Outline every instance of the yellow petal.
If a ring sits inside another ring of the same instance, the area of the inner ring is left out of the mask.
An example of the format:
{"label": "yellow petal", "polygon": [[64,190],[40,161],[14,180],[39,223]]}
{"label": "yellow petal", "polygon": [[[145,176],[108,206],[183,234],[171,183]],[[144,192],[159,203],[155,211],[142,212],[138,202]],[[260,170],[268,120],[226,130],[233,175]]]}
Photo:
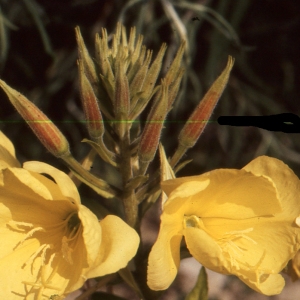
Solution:
{"label": "yellow petal", "polygon": [[80,204],[80,197],[77,189],[74,183],[67,174],[45,163],[34,161],[30,161],[32,162],[27,162],[23,164],[24,169],[30,170],[30,171],[38,173],[42,173],[50,175],[55,181],[60,189],[62,194],[66,197],[70,199],[75,200],[76,204]]}
{"label": "yellow petal", "polygon": [[243,169],[256,175],[257,176],[262,176],[266,177],[273,182],[276,187],[282,208],[283,212],[281,216],[283,218],[290,218],[293,216],[295,218],[300,215],[300,183],[298,177],[294,173],[288,166],[278,159],[265,156],[260,156],[252,161],[247,165]]}
{"label": "yellow petal", "polygon": [[[161,187],[163,190],[167,195],[168,196],[170,196],[171,192],[172,192],[177,188],[184,183],[187,183],[192,181],[195,182],[200,182],[205,181],[208,179],[203,177],[202,176],[202,175],[198,176],[190,176],[173,179],[168,180],[161,182]],[[192,194],[192,191],[187,191],[187,193]]]}
{"label": "yellow petal", "polygon": [[88,256],[88,260],[89,264],[92,264],[95,260],[98,254],[101,243],[102,235],[102,231],[101,227],[97,218],[89,209],[82,205],[80,205],[79,209],[78,216],[82,223],[83,229],[83,237],[85,246]]}
{"label": "yellow petal", "polygon": [[15,154],[15,150],[13,145],[11,141],[0,131],[0,169],[3,169],[9,167],[20,167],[20,165],[16,158]]}
{"label": "yellow petal", "polygon": [[[169,193],[169,198],[164,207],[164,212],[170,214],[177,213],[178,215],[180,209],[182,209],[185,211],[181,213],[184,214],[189,204],[189,200],[196,195],[201,194],[199,193],[203,191],[209,186],[210,182],[210,179],[206,179],[202,181],[190,181],[182,183],[181,185],[170,194]],[[163,183],[168,184],[169,180]],[[164,187],[162,188],[165,188],[165,184]]]}
{"label": "yellow petal", "polygon": [[187,247],[192,256],[200,262],[204,266],[214,271],[225,274],[228,274],[227,268],[228,263],[222,253],[222,249],[214,239],[208,234],[203,230],[197,228],[191,227],[187,227],[184,231],[185,238]]}
{"label": "yellow petal", "polygon": [[53,189],[57,188],[55,183],[41,175],[34,176],[29,171],[18,168],[10,168],[2,171],[3,173],[3,185],[0,185],[0,217],[1,215],[0,222],[6,222],[11,219],[15,221],[36,224],[52,224],[56,222],[60,222],[71,212],[77,209],[75,205],[63,198],[61,194],[59,199],[51,202],[47,200],[53,200],[53,191],[50,191],[49,188]]}
{"label": "yellow petal", "polygon": [[[224,253],[228,252],[230,257],[231,254],[235,256],[238,263],[243,263],[263,269],[269,272],[278,272],[282,270],[289,258],[295,250],[297,243],[295,233],[296,229],[291,228],[289,224],[283,222],[272,216],[261,216],[242,220],[236,220],[216,218],[199,218],[198,230],[204,231],[212,237],[218,245],[222,248]],[[278,248],[278,240],[282,247]],[[238,250],[238,254],[234,255],[236,250]],[[273,265],[274,261],[276,261],[276,265]],[[196,237],[194,242],[197,242]]]}
{"label": "yellow petal", "polygon": [[[25,264],[30,259],[30,255],[36,251],[40,244],[36,239],[31,239],[30,241],[26,241],[17,251],[13,251],[8,255],[4,257],[0,257],[0,273],[2,274],[1,279],[1,299],[25,299],[26,291],[26,286],[21,282],[24,280],[31,281],[35,281],[37,276],[37,270],[31,268],[31,264]],[[15,234],[7,232],[5,235],[1,229],[2,250],[6,246],[6,242],[10,242],[10,238],[14,242],[19,239]],[[9,276],[5,276],[4,274],[9,274]],[[20,297],[16,296],[20,294]],[[5,243],[2,241],[5,240]]]}
{"label": "yellow petal", "polygon": [[128,263],[135,255],[140,241],[139,237],[135,230],[128,225],[122,220],[118,216],[109,215],[99,222],[102,229],[102,240],[98,255],[94,264],[90,269],[85,275],[88,278],[102,276],[116,272],[121,269],[125,267]]}
{"label": "yellow petal", "polygon": [[[284,281],[280,275],[276,276],[286,265],[295,252],[297,242],[287,226],[270,218],[261,217],[251,220],[242,220],[238,222],[235,220],[217,219],[203,220],[202,228],[187,227],[184,232],[187,246],[190,252],[201,264],[210,269],[219,273],[236,275],[248,285],[255,290],[268,295],[279,294],[284,285]],[[278,285],[279,281],[282,285]]]}
{"label": "yellow petal", "polygon": [[273,183],[267,178],[256,176],[243,170],[218,169],[201,175],[201,179],[209,177],[210,183],[206,189],[199,193],[195,193],[189,200],[186,205],[185,214],[195,214],[202,217],[214,217],[234,219],[244,219],[264,215],[272,215],[281,212],[281,204],[277,196]]}
{"label": "yellow petal", "polygon": [[176,216],[171,217],[167,215],[161,215],[161,225],[158,237],[154,245],[151,250],[148,260],[147,283],[151,290],[163,290],[168,288],[176,277],[179,268],[180,258],[180,243],[182,239],[182,223],[180,219],[176,220]]}
{"label": "yellow petal", "polygon": [[268,296],[276,295],[281,293],[285,285],[285,281],[283,277],[279,274],[267,274],[269,275],[263,274],[262,275],[256,274],[246,274],[246,272],[244,276],[240,275],[239,278],[246,284],[254,290]]}

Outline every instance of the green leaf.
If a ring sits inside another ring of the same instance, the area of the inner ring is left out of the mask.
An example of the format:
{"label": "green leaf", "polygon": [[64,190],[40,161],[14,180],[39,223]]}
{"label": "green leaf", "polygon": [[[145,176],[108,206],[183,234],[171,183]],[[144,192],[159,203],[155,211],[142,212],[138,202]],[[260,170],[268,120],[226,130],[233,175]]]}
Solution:
{"label": "green leaf", "polygon": [[208,286],[207,275],[206,271],[204,267],[202,267],[199,273],[198,278],[196,284],[189,294],[185,297],[185,300],[207,300],[208,298]]}
{"label": "green leaf", "polygon": [[149,178],[149,176],[147,175],[139,175],[135,177],[134,177],[131,179],[129,181],[126,185],[126,189],[135,189],[139,187],[141,185],[145,183],[146,183]]}

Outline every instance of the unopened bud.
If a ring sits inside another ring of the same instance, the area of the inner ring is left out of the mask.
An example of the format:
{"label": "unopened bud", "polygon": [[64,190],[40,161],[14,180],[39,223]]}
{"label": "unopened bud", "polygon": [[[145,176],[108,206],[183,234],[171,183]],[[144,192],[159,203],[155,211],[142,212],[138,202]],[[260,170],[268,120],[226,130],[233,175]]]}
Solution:
{"label": "unopened bud", "polygon": [[153,90],[158,76],[161,69],[162,61],[163,58],[167,47],[165,43],[163,43],[154,61],[151,66],[143,83],[142,90],[146,93],[142,96],[147,100],[151,95]]}
{"label": "unopened bud", "polygon": [[166,84],[170,85],[173,82],[177,79],[178,75],[181,71],[180,72],[181,67],[181,63],[184,52],[185,46],[186,46],[186,42],[184,41],[182,41],[180,46],[172,63],[168,70],[168,71],[165,77]]}
{"label": "unopened bud", "polygon": [[141,139],[139,146],[139,160],[142,162],[148,162],[152,161],[155,155],[159,142],[164,121],[165,120],[168,108],[168,87],[163,80],[160,90],[161,90],[157,92],[161,95],[159,100],[155,101],[155,105],[151,111],[148,119],[142,134]]}
{"label": "unopened bud", "polygon": [[128,80],[124,69],[124,64],[121,60],[117,69],[117,70],[115,86],[115,100],[114,102],[115,116],[118,123],[116,125],[118,129],[119,137],[123,138],[124,135],[127,127],[127,124],[130,107],[130,96]]}
{"label": "unopened bud", "polygon": [[203,131],[223,91],[228,81],[230,73],[234,63],[234,59],[229,55],[227,66],[221,74],[215,81],[199,104],[193,112],[181,131],[179,135],[179,144],[187,148],[193,147]]}
{"label": "unopened bud", "polygon": [[96,85],[98,83],[98,79],[96,70],[95,65],[89,54],[82,37],[79,27],[77,26],[75,29],[77,42],[78,46],[78,51],[79,57],[82,61],[83,62],[84,70],[89,81],[91,82],[92,86]]}
{"label": "unopened bud", "polygon": [[85,74],[82,60],[81,59],[78,61],[79,69],[79,77],[80,89],[82,104],[85,115],[85,117],[89,134],[92,139],[95,140],[102,138],[104,131],[104,126],[102,117],[98,103],[98,101],[91,84]]}
{"label": "unopened bud", "polygon": [[7,85],[4,81],[0,80],[0,85],[4,91],[7,95],[9,99],[12,104],[27,123],[41,142],[53,155],[57,157],[61,157],[65,156],[69,154],[69,146],[68,142],[64,136],[48,117],[31,102],[24,96],[18,92]]}

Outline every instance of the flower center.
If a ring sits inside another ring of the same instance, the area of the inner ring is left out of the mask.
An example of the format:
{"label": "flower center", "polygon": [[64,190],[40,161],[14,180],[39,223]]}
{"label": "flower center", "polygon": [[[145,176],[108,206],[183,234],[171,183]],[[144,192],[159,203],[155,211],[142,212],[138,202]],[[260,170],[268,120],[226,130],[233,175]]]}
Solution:
{"label": "flower center", "polygon": [[61,253],[62,251],[63,257],[68,263],[72,265],[73,264],[72,253],[76,245],[78,235],[79,235],[82,230],[81,223],[81,222],[76,211],[69,216],[68,217],[65,222],[67,223],[64,234],[62,238]]}
{"label": "flower center", "polygon": [[69,235],[70,237],[74,237],[76,234],[81,224],[81,222],[78,216],[77,212],[75,212],[69,216],[67,220],[68,220],[67,225],[67,227],[69,231]]}
{"label": "flower center", "polygon": [[188,215],[190,216],[185,215],[183,221],[183,226],[184,228],[191,227],[197,228],[205,230],[203,222],[201,218],[195,215]]}

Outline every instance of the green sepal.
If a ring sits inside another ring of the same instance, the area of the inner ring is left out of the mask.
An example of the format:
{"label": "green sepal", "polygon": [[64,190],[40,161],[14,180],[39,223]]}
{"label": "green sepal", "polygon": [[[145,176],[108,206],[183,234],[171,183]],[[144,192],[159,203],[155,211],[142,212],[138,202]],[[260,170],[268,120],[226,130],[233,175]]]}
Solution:
{"label": "green sepal", "polygon": [[185,298],[185,300],[207,300],[208,298],[208,284],[207,275],[206,271],[204,267],[202,267],[199,273],[197,281],[194,287],[191,291]]}
{"label": "green sepal", "polygon": [[130,180],[126,185],[125,189],[135,189],[146,182],[149,178],[149,176],[147,175],[139,175],[135,177]]}
{"label": "green sepal", "polygon": [[96,186],[88,180],[82,176],[77,172],[69,166],[70,169],[76,178],[77,178],[82,182],[91,188],[98,194],[107,199],[116,197],[114,196],[116,195],[104,188],[106,187],[101,188]]}
{"label": "green sepal", "polygon": [[99,140],[97,144],[96,142],[86,139],[83,139],[82,142],[88,143],[98,154],[104,161],[110,164],[115,167],[117,167],[118,166],[116,162],[115,154],[107,149],[103,142],[103,140]]}
{"label": "green sepal", "polygon": [[114,103],[114,95],[115,93],[113,81],[112,83],[109,79],[110,78],[107,78],[101,74],[100,73],[100,77],[102,81],[104,87],[112,103]]}
{"label": "green sepal", "polygon": [[175,174],[185,167],[185,166],[191,162],[192,162],[192,158],[191,160],[186,160],[177,165],[174,169]]}

